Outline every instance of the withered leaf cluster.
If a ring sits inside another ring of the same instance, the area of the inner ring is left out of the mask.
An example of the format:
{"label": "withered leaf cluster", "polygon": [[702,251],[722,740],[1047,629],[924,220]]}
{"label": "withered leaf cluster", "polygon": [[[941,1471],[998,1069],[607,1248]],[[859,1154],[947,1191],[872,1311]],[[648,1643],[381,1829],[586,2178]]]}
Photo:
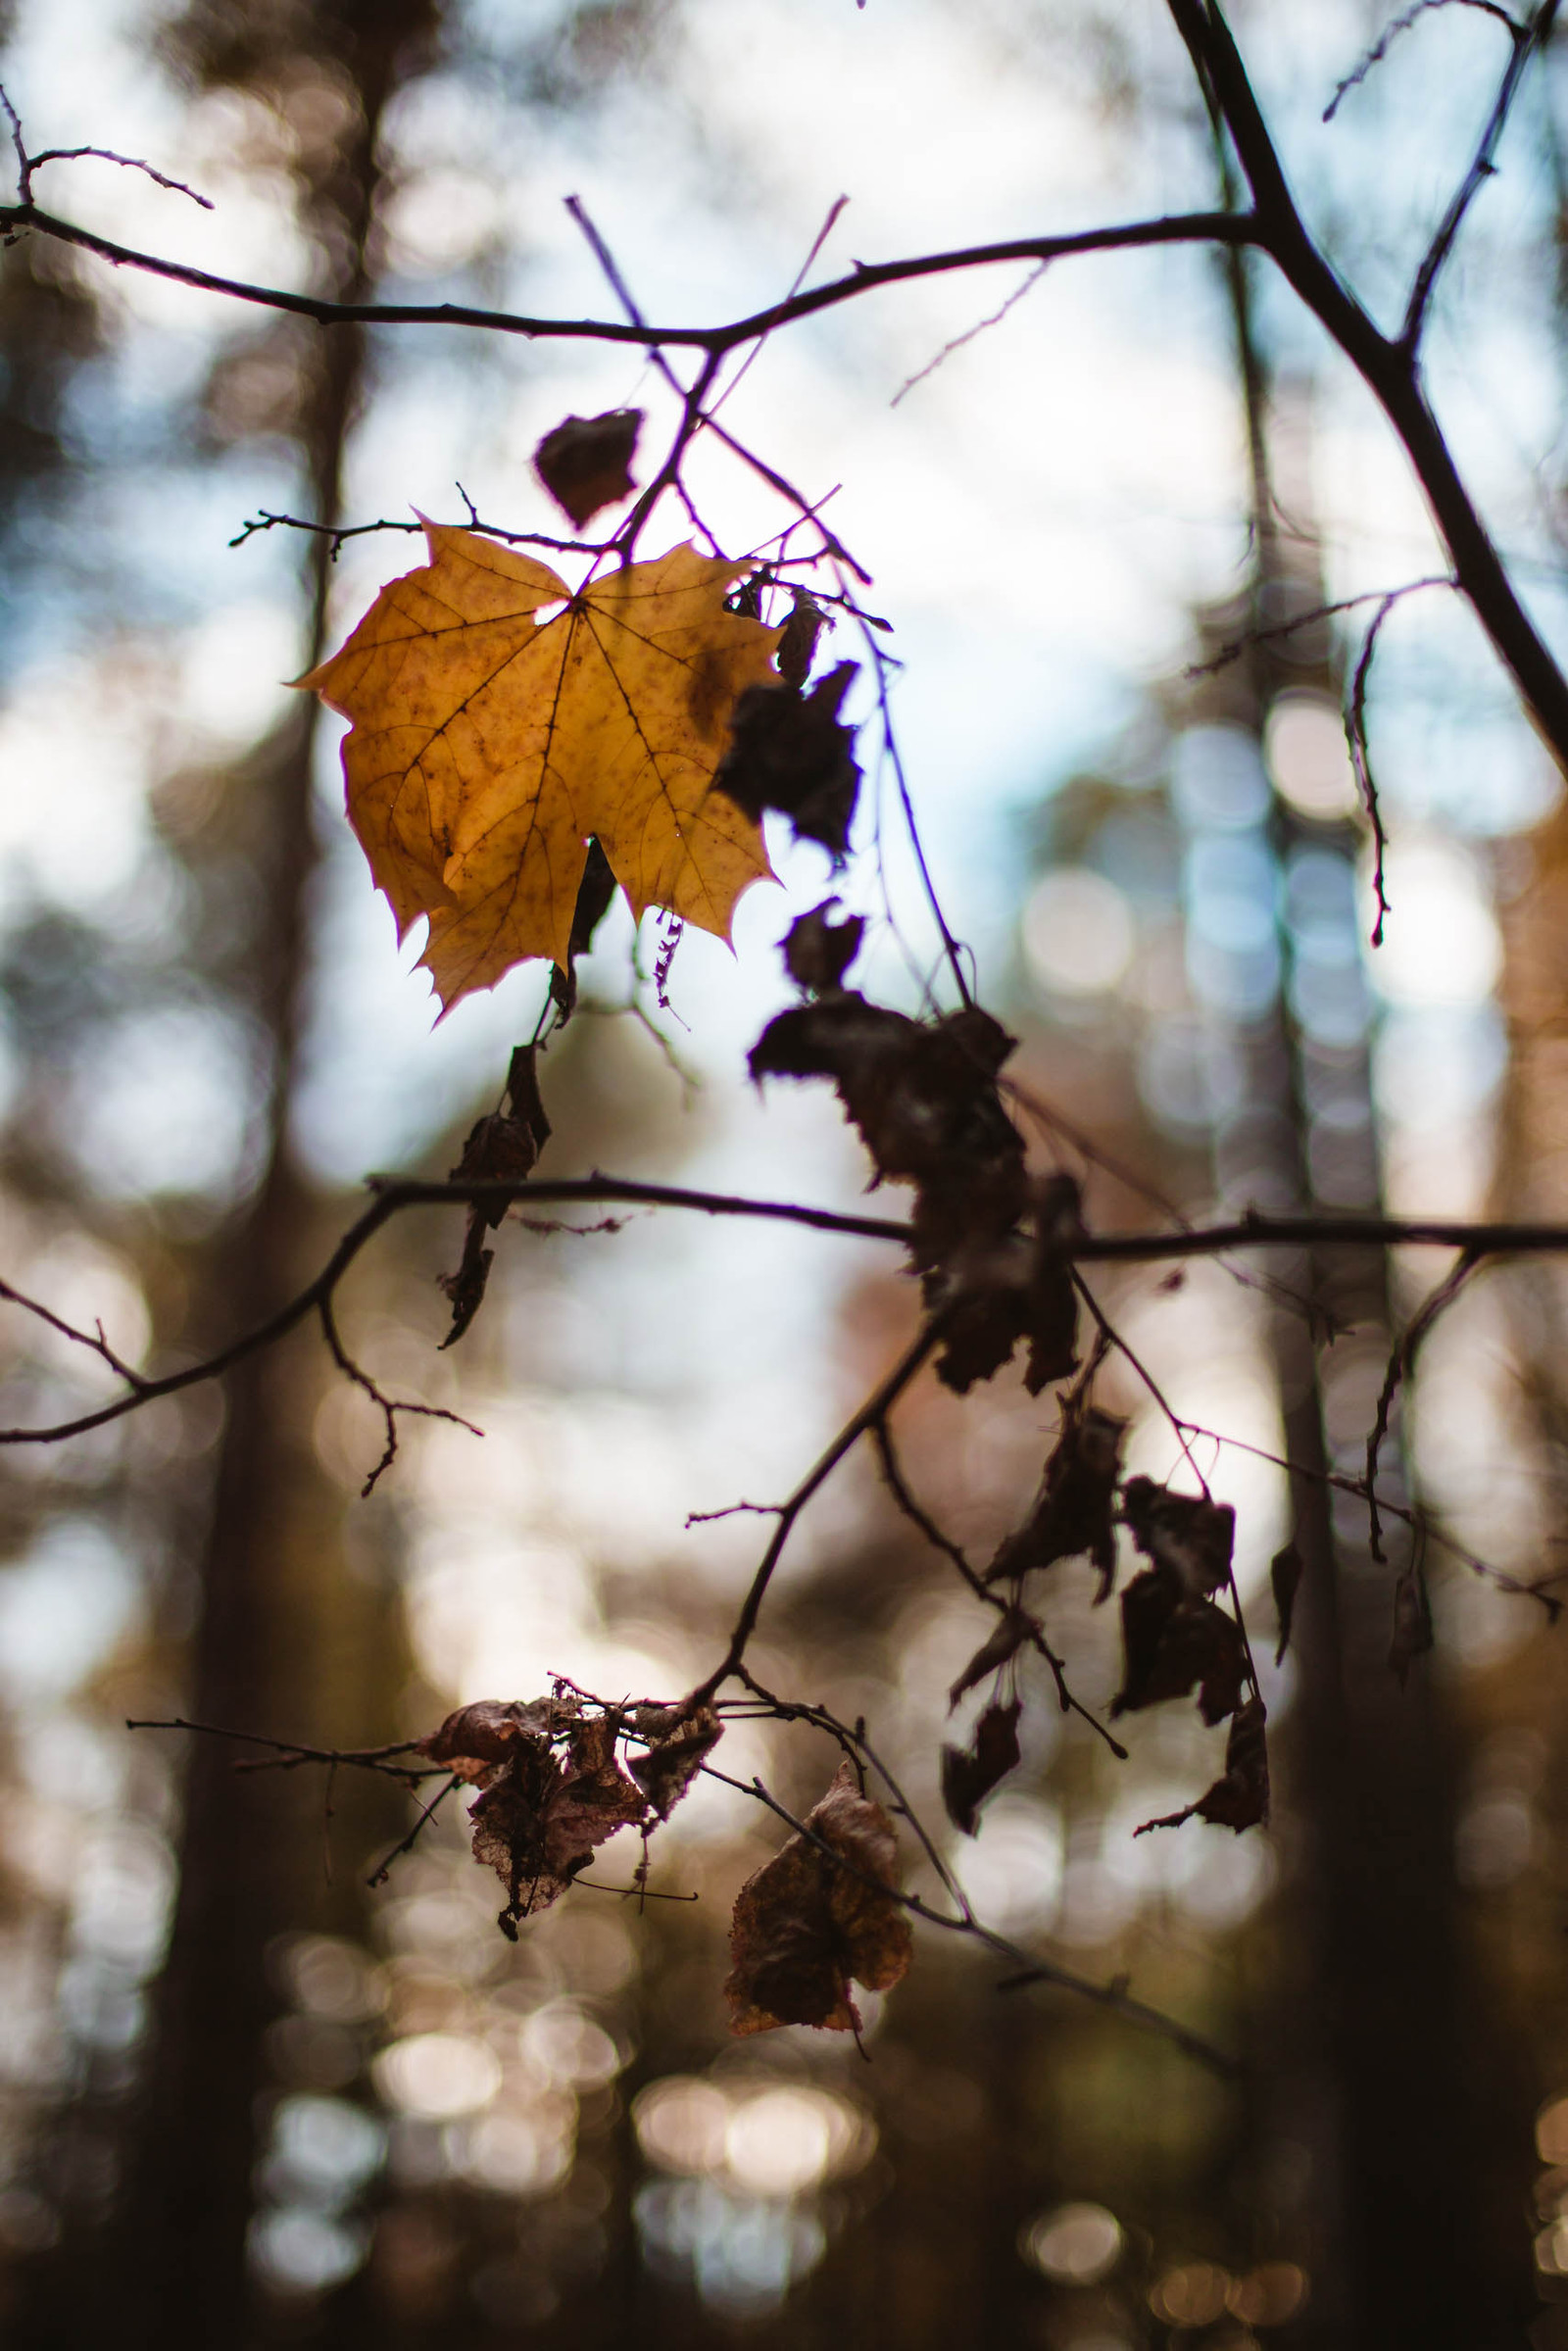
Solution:
{"label": "withered leaf cluster", "polygon": [[[539,1091],[534,1045],[516,1047],[512,1056],[502,1110],[480,1119],[469,1132],[459,1165],[450,1171],[453,1179],[522,1181],[530,1174],[552,1131]],[[484,1245],[485,1232],[499,1227],[507,1212],[507,1201],[470,1203],[463,1256],[455,1272],[436,1278],[453,1306],[453,1321],[442,1347],[451,1347],[469,1328],[483,1298],[495,1251]]]}
{"label": "withered leaf cluster", "polygon": [[1026,1384],[1032,1394],[1071,1371],[1076,1363],[1076,1298],[1060,1247],[1080,1231],[1076,1186],[1060,1176],[1033,1185],[1025,1171],[1023,1140],[1002,1102],[997,1079],[1016,1041],[990,1015],[973,1004],[935,1020],[916,1021],[841,985],[859,938],[836,965],[831,957],[848,927],[827,924],[825,906],[794,927],[786,947],[786,967],[815,998],[774,1017],[751,1053],[752,1077],[828,1078],[860,1135],[880,1180],[914,1185],[913,1252],[928,1307],[944,1316],[938,1375],[959,1394],[992,1375],[1027,1341]]}
{"label": "withered leaf cluster", "polygon": [[732,1969],[725,1985],[734,2033],[745,2035],[798,2023],[831,2031],[858,2031],[859,2019],[851,1984],[881,1992],[901,1981],[911,1960],[911,1931],[895,1891],[896,1837],[885,1810],[861,1792],[854,1770],[846,1760],[824,1795],[790,1841],[744,1885],[736,1901],[731,1932]]}
{"label": "withered leaf cluster", "polygon": [[628,1774],[614,1751],[623,1727],[616,1711],[588,1713],[572,1692],[559,1690],[555,1696],[527,1702],[479,1701],[460,1709],[418,1744],[418,1751],[481,1791],[470,1810],[475,1859],[497,1871],[509,1897],[498,1923],[514,1939],[517,1921],[551,1907],[589,1864],[598,1847],[622,1828],[667,1818],[718,1738],[722,1727],[710,1708],[684,1717],[679,1709],[640,1709],[633,1728],[648,1744]]}

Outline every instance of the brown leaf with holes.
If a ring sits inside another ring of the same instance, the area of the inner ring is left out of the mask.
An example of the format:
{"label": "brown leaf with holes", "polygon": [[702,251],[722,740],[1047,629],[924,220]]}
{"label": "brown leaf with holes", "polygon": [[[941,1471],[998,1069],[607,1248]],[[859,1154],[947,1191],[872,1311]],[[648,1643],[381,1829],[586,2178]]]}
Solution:
{"label": "brown leaf with holes", "polygon": [[634,1729],[649,1740],[647,1752],[630,1760],[629,1771],[662,1820],[667,1820],[675,1804],[686,1793],[723,1732],[722,1720],[711,1706],[705,1706],[688,1715],[677,1708],[643,1707],[632,1717]]}
{"label": "brown leaf with holes", "polygon": [[644,417],[641,410],[629,409],[609,412],[588,419],[570,416],[543,437],[535,449],[533,463],[540,481],[580,530],[599,511],[629,496],[636,486],[629,469]]}
{"label": "brown leaf with holes", "polygon": [[1235,1508],[1204,1497],[1180,1494],[1143,1476],[1127,1480],[1122,1493],[1122,1515],[1139,1548],[1156,1564],[1175,1574],[1188,1597],[1201,1597],[1217,1590],[1229,1580],[1234,1547]]}
{"label": "brown leaf with holes", "polygon": [[1198,1690],[1203,1720],[1212,1725],[1236,1711],[1247,1670],[1245,1645],[1236,1620],[1208,1600],[1188,1598],[1178,1572],[1157,1565],[1145,1571],[1126,1588],[1121,1601],[1124,1655],[1123,1687],[1111,1703],[1112,1717]]}
{"label": "brown leaf with holes", "polygon": [[1046,1464],[1042,1488],[1030,1515],[1022,1527],[1003,1542],[988,1571],[988,1582],[1017,1577],[1076,1555],[1087,1553],[1100,1574],[1096,1604],[1105,1600],[1113,1586],[1116,1564],[1114,1506],[1126,1422],[1077,1397],[1067,1399],[1057,1440]]}
{"label": "brown leaf with holes", "polygon": [[994,1703],[981,1715],[967,1749],[944,1743],[941,1756],[941,1782],[944,1804],[955,1825],[965,1835],[976,1835],[978,1807],[1021,1759],[1016,1726],[1022,1709],[1019,1700],[1005,1705]]}
{"label": "brown leaf with holes", "polygon": [[623,1827],[644,1821],[648,1799],[615,1760],[616,1719],[606,1716],[580,1720],[571,1728],[565,1765],[559,1763],[547,1739],[523,1735],[506,1743],[511,1749],[489,1775],[471,1811],[474,1858],[497,1871],[509,1899],[500,1919],[505,1931],[514,1934],[515,1921],[550,1907],[589,1863],[597,1847]]}
{"label": "brown leaf with holes", "polygon": [[1224,1774],[1195,1803],[1174,1814],[1144,1823],[1133,1833],[1139,1837],[1156,1829],[1179,1827],[1194,1816],[1240,1833],[1250,1827],[1267,1824],[1270,1790],[1266,1739],[1266,1713],[1261,1699],[1253,1698],[1238,1709],[1232,1719],[1227,1742]]}
{"label": "brown leaf with holes", "polygon": [[847,1760],[804,1825],[810,1835],[797,1835],[742,1886],[735,1905],[731,1931],[732,1969],[725,1984],[733,2033],[745,2035],[796,2023],[832,2031],[858,2032],[860,2022],[850,1984],[882,1992],[904,1977],[913,1955],[909,1920],[894,1893],[897,1842],[884,1808],[862,1794]]}
{"label": "brown leaf with holes", "polygon": [[430,563],[386,586],[344,646],[301,681],[354,723],[342,747],[350,816],[403,935],[421,914],[430,921],[423,957],[446,1008],[534,955],[567,968],[588,839],[596,836],[637,917],[654,905],[727,939],[740,893],[771,872],[759,827],[711,786],[738,696],[768,678],[779,631],[725,607],[725,591],[744,566],[681,544],[658,559],[615,568],[575,593],[547,565],[469,530],[425,523]]}

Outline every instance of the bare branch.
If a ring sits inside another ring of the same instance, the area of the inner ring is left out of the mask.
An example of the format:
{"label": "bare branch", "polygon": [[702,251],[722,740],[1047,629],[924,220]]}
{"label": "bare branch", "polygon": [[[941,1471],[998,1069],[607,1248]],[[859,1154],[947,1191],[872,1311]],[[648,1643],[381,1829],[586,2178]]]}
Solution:
{"label": "bare branch", "polygon": [[713,327],[666,327],[589,319],[567,320],[460,304],[345,303],[221,275],[119,243],[44,211],[25,198],[16,206],[0,207],[0,235],[30,230],[94,254],[103,260],[245,303],[311,318],[319,324],[450,325],[540,339],[601,341],[640,347],[686,347],[720,355],[781,326],[884,286],[979,267],[1177,243],[1251,241],[1254,231],[1248,220],[1215,212],[1171,216],[1055,236],[1023,238],[857,267],[851,275],[794,295],[745,318]]}

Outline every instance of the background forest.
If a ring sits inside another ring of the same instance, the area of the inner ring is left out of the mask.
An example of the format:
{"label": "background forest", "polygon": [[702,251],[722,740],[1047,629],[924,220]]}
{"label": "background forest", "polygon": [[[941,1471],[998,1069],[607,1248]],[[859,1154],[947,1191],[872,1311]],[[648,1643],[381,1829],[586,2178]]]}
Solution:
{"label": "background forest", "polygon": [[[918,1929],[906,1983],[864,2003],[864,2046],[802,2028],[735,2040],[725,2028],[731,1903],[785,1833],[744,1785],[758,1774],[798,1814],[837,1761],[808,1725],[731,1721],[719,1760],[654,1843],[647,1900],[622,1839],[514,1945],[455,1804],[369,1888],[415,1817],[394,1782],[314,1770],[236,1772],[230,1743],[128,1730],[128,1717],[362,1748],[427,1731],[477,1699],[535,1698],[555,1672],[609,1694],[686,1690],[721,1650],[757,1553],[757,1519],[723,1512],[783,1494],[910,1339],[915,1288],[873,1241],[628,1208],[507,1226],[482,1313],[450,1353],[459,1210],[397,1220],[338,1303],[346,1342],[400,1394],[463,1416],[402,1421],[397,1457],[367,1497],[384,1437],[375,1403],[336,1370],[315,1333],[80,1438],[9,1447],[0,1491],[0,2304],[18,2346],[1568,2346],[1568,1629],[1553,1631],[1568,1388],[1556,1260],[1503,1266],[1467,1285],[1429,1335],[1395,1408],[1382,1489],[1411,1511],[1378,1558],[1362,1501],[1321,1482],[1360,1470],[1393,1337],[1452,1252],[1328,1252],[1102,1270],[1096,1296],[1132,1352],[1113,1354],[1096,1397],[1129,1422],[1126,1463],[1156,1480],[1194,1460],[1236,1513],[1274,1760],[1274,1814],[1244,1837],[1205,1822],[1133,1832],[1191,1803],[1222,1765],[1224,1732],[1157,1706],[1119,1726],[1127,1757],[1015,1660],[1022,1759],[969,1837],[942,1830],[981,1915],[1013,1942],[1097,1984],[1123,1984],[1241,2063],[1226,2074],[1104,2007]],[[1202,246],[931,278],[846,305],[770,338],[724,419],[816,502],[867,566],[901,755],[946,916],[1018,1052],[1039,1168],[1067,1168],[1099,1225],[1125,1230],[1264,1209],[1568,1217],[1568,823],[1557,774],[1447,571],[1403,457],[1346,361],[1262,264]],[[0,1268],[108,1357],[17,1311],[0,1325],[0,1423],[89,1411],[117,1389],[117,1366],[196,1360],[261,1321],[318,1269],[379,1171],[444,1174],[542,1000],[537,968],[434,1017],[342,814],[340,728],[281,684],[339,643],[379,585],[417,559],[412,512],[547,533],[564,527],[530,466],[567,413],[647,411],[649,449],[678,403],[641,349],[302,320],[242,309],[30,234],[0,259]],[[856,261],[1222,203],[1229,171],[1184,54],[1157,0],[17,0],[0,16],[0,74],[31,146],[141,156],[212,203],[92,158],[40,166],[39,201],[122,242],[274,286],[603,318],[612,307],[572,193],[606,238],[646,316],[739,318]],[[914,1012],[942,945],[897,814],[897,776],[863,668],[855,857],[768,835],[783,885],[745,898],[733,956],[617,906],[578,967],[580,1003],[542,1062],[547,1169],[861,1207],[865,1163],[826,1089],[746,1084],[760,1028],[792,1000],[774,949],[829,888],[868,918],[860,984]],[[1379,318],[1396,315],[1482,133],[1508,41],[1487,0],[1239,0],[1232,12],[1304,210]],[[1446,434],[1541,626],[1567,646],[1568,36],[1550,35],[1438,290],[1425,365]],[[963,1741],[987,1695],[947,1691],[985,1627],[943,1554],[858,1456],[802,1520],[752,1658],[766,1683],[871,1725],[921,1817],[941,1824],[940,1746]],[[901,1456],[942,1526],[984,1560],[1029,1505],[1054,1411],[1012,1372],[959,1403],[923,1380],[900,1406]],[[1102,1719],[1121,1669],[1091,1577],[1058,1571],[1044,1604],[1054,1645]],[[727,547],[776,532],[778,505],[711,435],[686,481]],[[1361,698],[1387,830],[1387,928],[1369,941],[1372,860],[1342,708]],[[1276,1661],[1271,1561],[1311,1513],[1337,1573],[1302,1586],[1294,1643]]]}

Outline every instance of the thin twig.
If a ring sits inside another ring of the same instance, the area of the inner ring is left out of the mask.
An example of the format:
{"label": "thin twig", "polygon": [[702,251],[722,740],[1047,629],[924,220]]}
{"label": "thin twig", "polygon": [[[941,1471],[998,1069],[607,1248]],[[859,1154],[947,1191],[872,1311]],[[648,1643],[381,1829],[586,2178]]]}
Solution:
{"label": "thin twig", "polygon": [[1478,1267],[1479,1259],[1463,1253],[1447,1275],[1434,1288],[1392,1349],[1366,1448],[1365,1486],[1370,1525],[1369,1547],[1372,1558],[1381,1564],[1385,1560],[1377,1485],[1381,1449],[1388,1436],[1394,1402],[1402,1383],[1410,1377],[1418,1351],[1430,1331]]}
{"label": "thin twig", "polygon": [[1497,0],[1415,0],[1415,4],[1389,24],[1353,70],[1340,82],[1321,117],[1325,124],[1332,121],[1345,97],[1363,82],[1374,68],[1381,63],[1396,39],[1411,28],[1424,14],[1450,5],[1467,6],[1487,14],[1503,24],[1517,40],[1525,30]]}
{"label": "thin twig", "polygon": [[1467,212],[1487,179],[1496,172],[1495,154],[1516,96],[1533,54],[1549,38],[1559,0],[1544,0],[1527,24],[1509,24],[1512,49],[1489,119],[1468,170],[1449,204],[1417,271],[1399,337],[1399,347],[1413,357],[1418,347],[1425,318],[1440,274],[1454,246]]}
{"label": "thin twig", "polygon": [[897,408],[908,394],[935,373],[948,360],[991,328],[1001,323],[1044,276],[1050,267],[1049,262],[1040,262],[996,310],[967,329],[948,341],[922,368],[906,380],[889,404],[891,408]]}
{"label": "thin twig", "polygon": [[1371,769],[1366,717],[1366,703],[1371,669],[1379,636],[1401,592],[1384,595],[1366,632],[1345,704],[1344,727],[1356,784],[1372,836],[1373,854],[1372,883],[1377,910],[1369,941],[1374,948],[1381,946],[1390,906],[1386,891],[1386,860],[1388,841],[1375,781]]}
{"label": "thin twig", "polygon": [[723,1658],[683,1702],[689,1713],[706,1704],[742,1662],[769,1586],[794,1528],[803,1510],[862,1436],[875,1429],[944,1339],[948,1318],[941,1310],[927,1321],[860,1408],[846,1423],[780,1507],[777,1525],[749,1587]]}
{"label": "thin twig", "polygon": [[34,171],[46,164],[91,159],[103,160],[118,166],[138,171],[165,190],[183,194],[199,207],[209,212],[217,210],[215,204],[186,183],[166,174],[143,160],[125,156],[94,144],[67,149],[48,149],[30,157],[30,169]]}

